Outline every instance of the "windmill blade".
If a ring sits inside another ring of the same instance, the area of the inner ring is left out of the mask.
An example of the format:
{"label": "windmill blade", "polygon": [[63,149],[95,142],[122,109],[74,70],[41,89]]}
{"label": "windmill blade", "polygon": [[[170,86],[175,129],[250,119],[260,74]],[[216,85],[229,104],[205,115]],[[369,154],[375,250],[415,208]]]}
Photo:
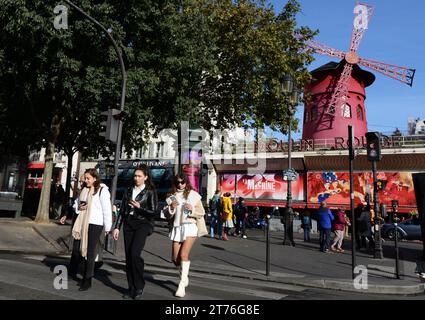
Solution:
{"label": "windmill blade", "polygon": [[353,64],[345,63],[343,71],[339,79],[331,99],[326,113],[331,116],[335,116],[337,108],[345,105],[345,102],[348,98],[348,82],[351,76],[353,68]]}
{"label": "windmill blade", "polygon": [[351,41],[350,46],[350,52],[357,52],[364,34],[367,29],[375,8],[375,7],[358,1],[354,10],[355,16],[353,25],[353,29]]}
{"label": "windmill blade", "polygon": [[384,63],[368,59],[360,58],[359,60],[359,64],[389,77],[411,86],[413,85],[413,81],[416,70],[394,65]]}
{"label": "windmill blade", "polygon": [[339,58],[340,60],[344,59],[345,55],[345,53],[344,52],[333,48],[329,46],[325,45],[313,40],[310,40],[306,42],[307,46],[312,49],[317,53],[323,55],[327,55],[327,56]]}

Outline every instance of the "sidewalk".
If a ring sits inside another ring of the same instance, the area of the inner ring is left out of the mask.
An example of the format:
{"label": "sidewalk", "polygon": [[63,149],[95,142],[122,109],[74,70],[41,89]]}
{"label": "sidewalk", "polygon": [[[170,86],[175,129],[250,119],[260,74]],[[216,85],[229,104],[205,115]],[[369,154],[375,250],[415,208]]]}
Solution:
{"label": "sidewalk", "polygon": [[[317,236],[313,236],[312,243],[303,242],[300,234],[296,234],[296,247],[282,246],[282,235],[279,231],[271,233],[270,257],[270,276],[266,277],[266,244],[263,230],[248,230],[248,239],[232,237],[227,242],[205,237],[198,240],[191,252],[191,273],[196,274],[211,274],[244,279],[251,279],[310,287],[359,292],[354,286],[351,271],[351,250],[344,253],[323,253],[319,251]],[[372,255],[362,252],[357,254],[357,265],[367,267],[368,289],[363,291],[371,293],[407,295],[408,294],[423,294],[425,288],[415,273],[417,255],[421,254],[422,243],[400,242],[400,267],[401,279],[396,279],[394,275],[393,243],[388,241],[384,243],[384,260],[374,259]],[[38,225],[28,220],[2,219],[0,223],[0,251],[7,251],[44,254],[49,255],[68,255],[67,248],[69,243],[70,225],[63,226],[53,223],[49,225]],[[177,275],[178,272],[171,261],[171,243],[167,236],[168,230],[163,223],[157,223],[154,234],[148,238],[143,255],[147,270],[158,274]],[[123,265],[125,260],[122,234],[117,245],[117,252],[115,256],[105,252],[103,258],[109,264]],[[345,249],[350,247],[350,240],[346,239]]]}

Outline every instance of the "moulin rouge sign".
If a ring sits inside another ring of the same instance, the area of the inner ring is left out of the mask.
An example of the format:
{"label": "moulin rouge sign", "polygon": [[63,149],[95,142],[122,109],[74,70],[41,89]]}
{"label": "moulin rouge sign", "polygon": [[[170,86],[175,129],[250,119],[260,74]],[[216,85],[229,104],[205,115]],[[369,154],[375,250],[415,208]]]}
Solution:
{"label": "moulin rouge sign", "polygon": [[[348,138],[338,137],[333,138],[335,139],[315,139],[317,140],[309,139],[303,139],[299,141],[292,141],[293,150],[300,151],[312,151],[320,149],[321,150],[325,149],[332,150],[348,150]],[[254,143],[255,152],[284,152],[288,150],[288,142],[276,139],[269,139],[264,143]],[[381,141],[382,148],[390,148],[394,146],[396,141],[393,140],[393,137],[382,136]],[[366,148],[366,137],[360,137],[362,138],[354,137],[354,146],[361,149]]]}

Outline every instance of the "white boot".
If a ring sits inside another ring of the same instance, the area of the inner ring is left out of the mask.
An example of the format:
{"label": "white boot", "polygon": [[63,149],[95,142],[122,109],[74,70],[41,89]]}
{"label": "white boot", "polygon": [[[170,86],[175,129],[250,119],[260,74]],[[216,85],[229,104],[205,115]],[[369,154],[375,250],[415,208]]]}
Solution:
{"label": "white boot", "polygon": [[188,286],[189,282],[188,276],[189,272],[190,265],[190,261],[182,261],[181,264],[182,269],[181,270],[181,277],[179,285],[177,290],[175,294],[175,296],[180,297],[184,297],[185,295],[185,288]]}

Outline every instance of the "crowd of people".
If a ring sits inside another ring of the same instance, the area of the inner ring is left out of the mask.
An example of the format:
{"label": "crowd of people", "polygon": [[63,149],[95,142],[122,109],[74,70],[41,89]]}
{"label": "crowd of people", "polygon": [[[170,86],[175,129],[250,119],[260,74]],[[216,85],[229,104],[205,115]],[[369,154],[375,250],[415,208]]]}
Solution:
{"label": "crowd of people", "polygon": [[[145,285],[144,274],[144,262],[142,252],[148,238],[153,233],[155,217],[158,211],[158,197],[147,166],[143,165],[135,169],[132,184],[125,192],[114,222],[109,189],[101,180],[97,169],[88,169],[80,179],[80,189],[73,202],[72,230],[73,244],[69,272],[72,279],[79,281],[77,274],[82,264],[82,278],[79,290],[84,291],[91,289],[94,272],[103,240],[107,235],[117,242],[123,232],[128,290],[123,296],[124,299],[141,299]],[[222,194],[218,189],[209,201],[208,208],[210,218],[209,231],[205,221],[206,214],[200,194],[194,190],[187,175],[178,173],[174,178],[172,190],[166,198],[166,204],[161,213],[169,222],[169,238],[171,242],[171,260],[179,271],[180,278],[175,296],[184,297],[189,283],[190,253],[198,237],[207,236],[228,242],[230,235],[247,239],[247,228],[262,226],[262,213],[259,207],[247,208],[244,198],[240,197],[234,203],[229,192]],[[299,218],[304,232],[304,241],[311,242],[312,220],[316,220],[319,233],[320,252],[343,252],[344,240],[350,230],[351,222],[343,208],[339,208],[334,214],[323,201],[316,212],[312,212],[307,208],[300,214],[291,207],[280,210],[278,206],[273,208],[270,216],[275,218],[279,217],[284,225],[284,245],[296,246],[293,236],[294,220]],[[374,248],[373,227],[374,213],[370,206],[364,205],[357,208],[355,216],[357,231],[355,237],[358,250],[365,247]],[[61,218],[60,223],[64,224],[69,215]]]}
{"label": "crowd of people", "polygon": [[[110,193],[108,187],[102,183],[99,174],[96,169],[88,169],[80,179],[80,189],[74,200],[72,217],[68,214],[60,218],[60,223],[64,224],[67,219],[72,218],[72,232],[73,242],[69,273],[70,277],[80,283],[79,291],[88,291],[92,286],[92,279],[94,275],[96,261],[102,249],[100,245],[106,241],[105,237],[110,236],[116,241],[120,238],[122,229],[124,239],[125,255],[125,268],[127,279],[128,289],[122,298],[138,300],[142,299],[145,284],[144,275],[144,260],[142,256],[142,252],[148,238],[153,233],[154,225],[154,219],[158,210],[158,197],[147,166],[141,164],[134,172],[132,185],[125,191],[115,222],[113,222],[113,210]],[[172,261],[179,270],[180,280],[174,296],[184,297],[186,288],[189,284],[190,252],[195,243],[197,238],[208,234],[204,218],[205,212],[200,195],[193,188],[186,174],[177,174],[174,178],[172,191],[166,199],[167,204],[162,210],[170,222],[170,229],[169,236],[171,243],[171,251]],[[76,276],[81,268],[82,280]],[[225,224],[225,229],[233,227],[229,224]]]}

